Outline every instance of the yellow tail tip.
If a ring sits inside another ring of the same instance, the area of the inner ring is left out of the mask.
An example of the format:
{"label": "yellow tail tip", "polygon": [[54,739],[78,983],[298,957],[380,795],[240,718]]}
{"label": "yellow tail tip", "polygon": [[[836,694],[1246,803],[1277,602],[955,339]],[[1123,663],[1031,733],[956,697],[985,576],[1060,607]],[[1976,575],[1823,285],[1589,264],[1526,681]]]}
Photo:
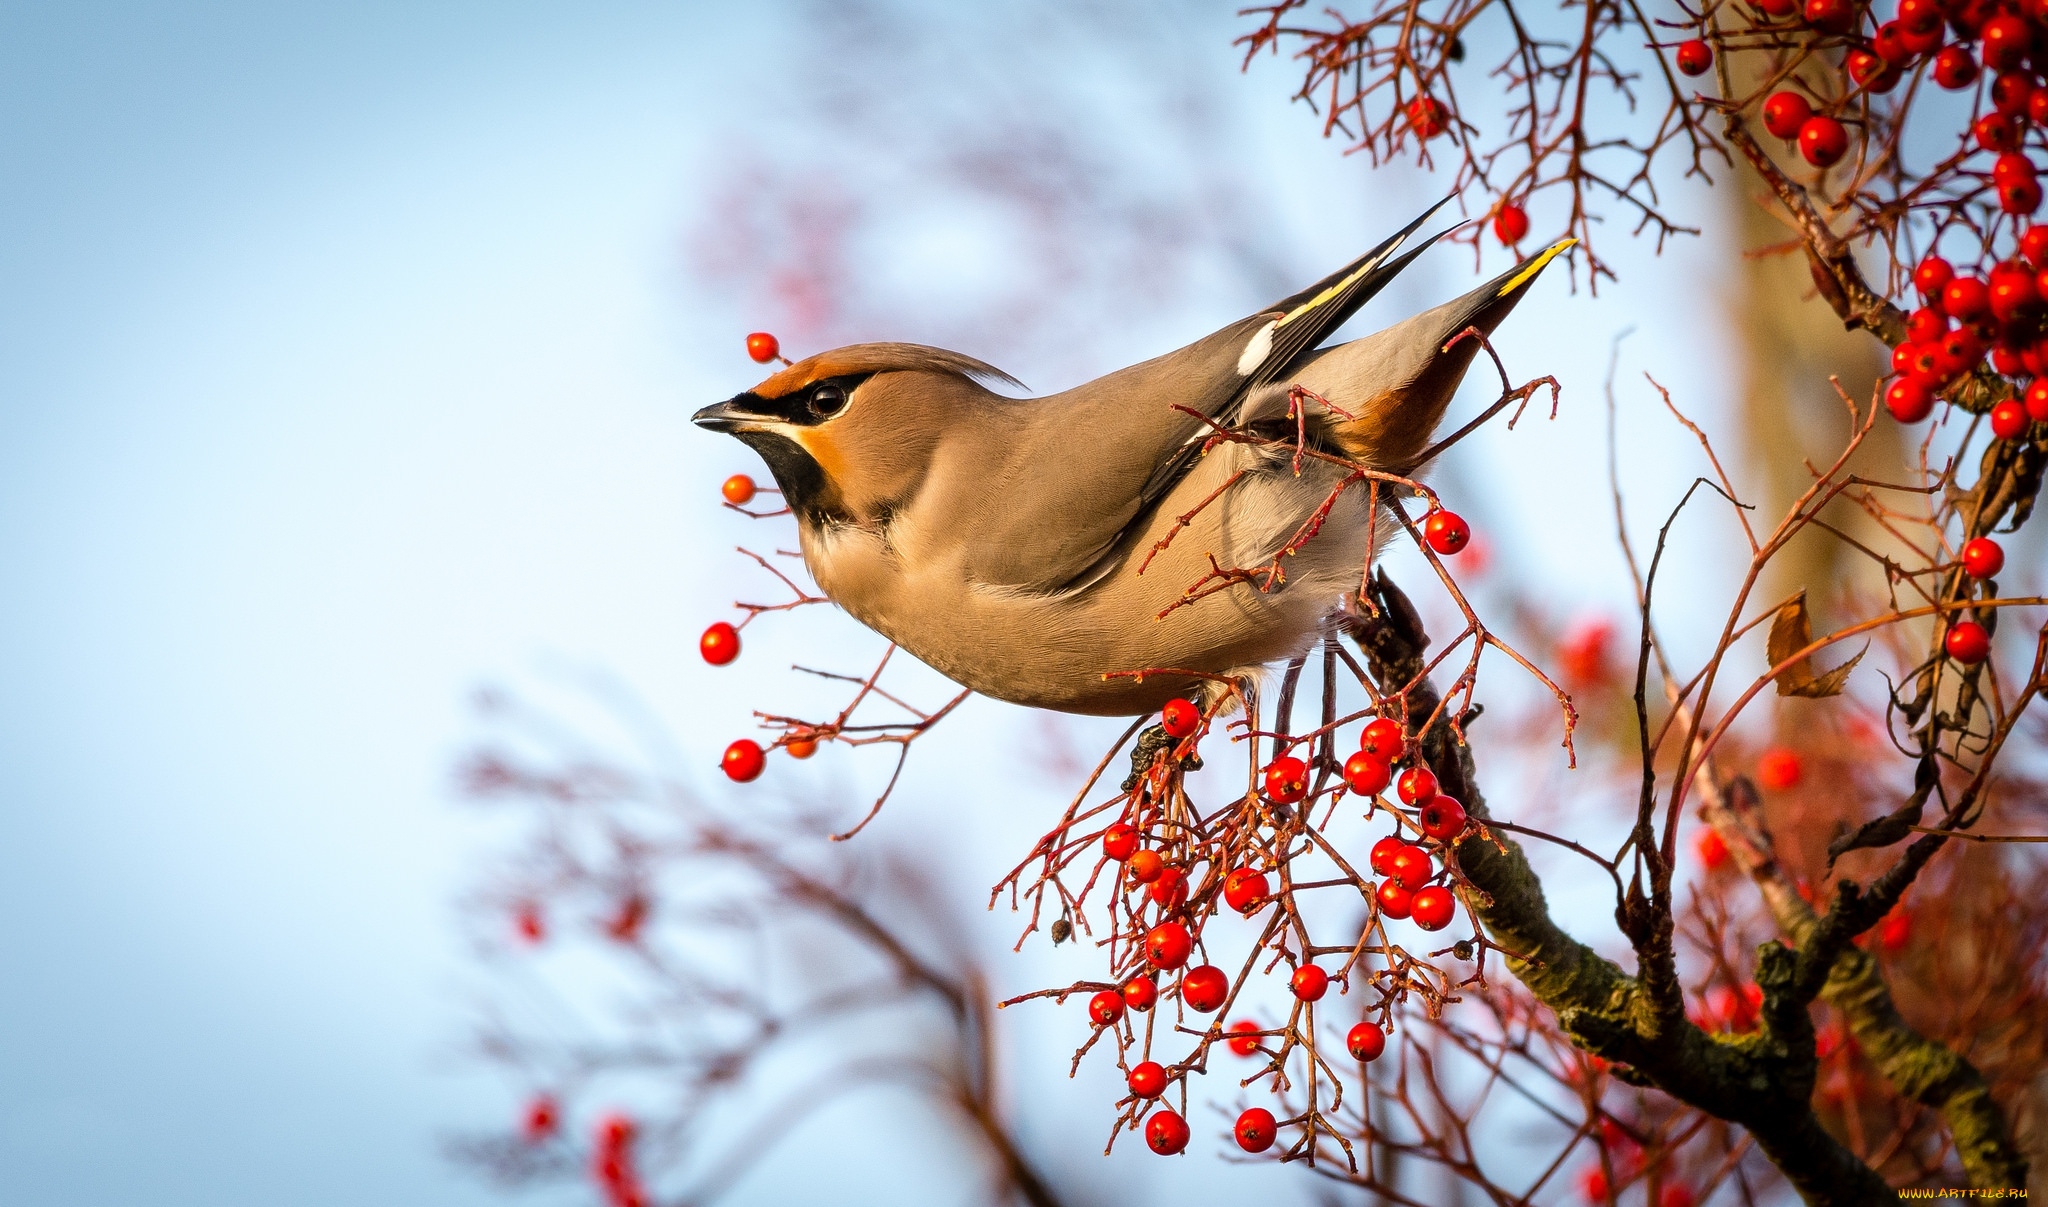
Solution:
{"label": "yellow tail tip", "polygon": [[1538,274],[1553,258],[1572,247],[1579,241],[1575,238],[1566,238],[1553,245],[1530,261],[1527,266],[1518,272],[1497,291],[1496,297],[1504,297],[1509,293],[1525,284]]}

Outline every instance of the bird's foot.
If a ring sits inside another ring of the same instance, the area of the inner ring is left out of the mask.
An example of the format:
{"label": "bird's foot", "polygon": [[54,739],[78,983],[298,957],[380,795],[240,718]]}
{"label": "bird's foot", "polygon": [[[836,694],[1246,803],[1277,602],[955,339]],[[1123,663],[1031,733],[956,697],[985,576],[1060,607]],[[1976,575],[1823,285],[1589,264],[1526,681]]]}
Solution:
{"label": "bird's foot", "polygon": [[[1131,756],[1131,771],[1121,785],[1123,791],[1128,792],[1136,788],[1152,765],[1159,752],[1171,749],[1177,742],[1161,724],[1154,724],[1141,732]],[[1180,764],[1183,771],[1196,771],[1202,769],[1203,763],[1199,756],[1191,753],[1182,759]]]}

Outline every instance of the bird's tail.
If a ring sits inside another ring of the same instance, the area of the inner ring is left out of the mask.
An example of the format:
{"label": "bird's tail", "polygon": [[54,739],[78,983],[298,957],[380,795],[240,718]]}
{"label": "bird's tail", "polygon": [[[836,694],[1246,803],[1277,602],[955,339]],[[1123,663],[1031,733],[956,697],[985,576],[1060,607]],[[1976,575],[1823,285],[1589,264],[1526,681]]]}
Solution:
{"label": "bird's tail", "polygon": [[1523,297],[1546,265],[1577,242],[1567,238],[1465,295],[1370,336],[1315,353],[1288,375],[1290,382],[1314,391],[1356,418],[1332,414],[1325,432],[1349,457],[1392,472],[1407,473],[1415,469],[1462,378],[1483,344],[1465,333],[1471,327],[1488,336]]}

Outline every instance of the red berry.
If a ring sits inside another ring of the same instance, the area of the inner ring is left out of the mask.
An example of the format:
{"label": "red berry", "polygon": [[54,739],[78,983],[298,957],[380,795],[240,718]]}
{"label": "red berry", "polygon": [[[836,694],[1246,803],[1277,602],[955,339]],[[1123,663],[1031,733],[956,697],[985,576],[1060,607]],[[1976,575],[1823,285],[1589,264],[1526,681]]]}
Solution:
{"label": "red berry", "polygon": [[2048,268],[2048,225],[2037,225],[2029,227],[2021,236],[2019,242],[2019,252],[2028,264],[2037,269]]}
{"label": "red berry", "polygon": [[1525,211],[1519,206],[1504,203],[1496,213],[1493,228],[1497,238],[1503,245],[1512,246],[1520,242],[1529,232],[1529,220]]}
{"label": "red berry", "polygon": [[1190,1135],[1189,1127],[1180,1115],[1170,1110],[1162,1109],[1153,1113],[1146,1123],[1145,1135],[1148,1146],[1156,1153],[1163,1155],[1174,1155],[1184,1150]]}
{"label": "red berry", "polygon": [[818,745],[816,738],[806,737],[797,737],[784,744],[783,748],[790,756],[799,760],[807,759],[815,753]]}
{"label": "red berry", "polygon": [[1923,297],[1938,300],[1943,298],[1945,288],[1954,278],[1953,267],[1947,260],[1935,255],[1929,255],[1921,260],[1914,270],[1913,278],[1915,286]]}
{"label": "red berry", "polygon": [[1906,947],[1910,940],[1912,925],[1911,913],[1901,905],[1889,912],[1880,923],[1878,937],[1879,944],[1886,952],[1895,953]]}
{"label": "red berry", "polygon": [[539,943],[545,938],[545,923],[537,905],[527,904],[520,907],[515,916],[515,926],[520,938],[529,943]]}
{"label": "red berry", "polygon": [[1898,19],[1903,29],[1923,31],[1930,28],[1939,29],[1944,19],[1942,0],[1900,0],[1898,7]]}
{"label": "red berry", "polygon": [[1935,370],[1941,376],[1947,379],[1969,371],[1980,361],[1983,351],[1982,342],[1972,327],[1961,327],[1945,336],[1935,355]]}
{"label": "red berry", "polygon": [[1973,84],[1978,76],[1978,64],[1962,46],[1949,46],[1942,49],[1935,57],[1933,76],[1937,84],[1947,90],[1960,90]]}
{"label": "red berry", "polygon": [[1852,79],[1869,93],[1882,94],[1890,92],[1902,80],[1902,72],[1891,63],[1876,53],[1853,47],[1845,56],[1844,62]]}
{"label": "red berry", "polygon": [[602,1149],[617,1151],[626,1148],[634,1139],[636,1130],[632,1120],[621,1114],[611,1114],[600,1119],[596,1131],[598,1146]]}
{"label": "red berry", "polygon": [[617,941],[628,943],[634,941],[649,911],[647,899],[636,894],[623,901],[614,915],[606,924],[606,931]]}
{"label": "red berry", "polygon": [[1257,1033],[1261,1030],[1258,1024],[1248,1019],[1240,1019],[1229,1028],[1231,1038],[1227,1041],[1231,1052],[1241,1057],[1248,1057],[1258,1050],[1260,1037]]}
{"label": "red berry", "polygon": [[1088,1013],[1093,1022],[1099,1026],[1109,1026],[1120,1020],[1125,1014],[1125,1001],[1119,993],[1113,990],[1106,990],[1097,993],[1090,998],[1088,1005]]}
{"label": "red berry", "polygon": [[1191,1008],[1202,1013],[1214,1012],[1223,1005],[1229,994],[1229,979],[1222,969],[1212,965],[1203,965],[1184,974],[1181,991],[1182,1000]]}
{"label": "red berry", "polygon": [[1363,1063],[1368,1063],[1376,1059],[1384,1052],[1386,1044],[1386,1033],[1376,1024],[1362,1021],[1351,1028],[1346,1037],[1346,1048],[1355,1059]]}
{"label": "red berry", "polygon": [[758,777],[765,765],[765,755],[759,744],[750,739],[740,739],[731,743],[724,752],[720,766],[728,778],[736,782],[749,782]]}
{"label": "red berry", "polygon": [[1386,876],[1391,874],[1391,860],[1394,854],[1405,848],[1406,844],[1396,836],[1390,835],[1379,840],[1370,850],[1369,862],[1372,869],[1377,875]]}
{"label": "red berry", "polygon": [[1438,137],[1448,129],[1448,111],[1441,102],[1432,97],[1420,97],[1410,101],[1406,108],[1406,115],[1410,125],[1420,140],[1427,141]]}
{"label": "red berry", "polygon": [[1901,65],[1913,58],[1913,53],[1906,44],[1904,27],[1897,20],[1880,24],[1872,38],[1873,48],[1879,57],[1893,65]]}
{"label": "red berry", "polygon": [[2004,555],[2001,545],[1988,538],[1980,537],[1968,541],[1960,550],[1960,557],[1967,574],[1976,579],[1990,578],[1998,573],[2004,564]]}
{"label": "red berry", "polygon": [[1129,859],[1137,849],[1139,838],[1138,830],[1127,824],[1119,823],[1109,827],[1105,832],[1102,840],[1104,853],[1110,859],[1121,862]]}
{"label": "red berry", "polygon": [[1436,776],[1427,768],[1418,766],[1407,769],[1400,776],[1397,785],[1397,792],[1403,803],[1413,806],[1424,804],[1438,794],[1439,788]]}
{"label": "red berry", "polygon": [[1318,1001],[1325,995],[1329,981],[1327,974],[1315,964],[1304,964],[1295,969],[1290,979],[1290,988],[1296,998],[1306,1002]]}
{"label": "red berry", "polygon": [[1275,1143],[1277,1132],[1277,1123],[1272,1113],[1264,1108],[1253,1107],[1244,1111],[1237,1120],[1234,1131],[1237,1142],[1244,1151],[1255,1153],[1266,1151]]}
{"label": "red berry", "polygon": [[1438,794],[1418,812],[1418,821],[1424,833],[1442,842],[1450,842],[1464,831],[1468,822],[1467,812],[1456,799],[1446,795]]}
{"label": "red berry", "polygon": [[2030,384],[2025,395],[2025,407],[2029,418],[2035,421],[2048,421],[2048,378],[2043,378]]}
{"label": "red berry", "polygon": [[2031,421],[2024,404],[2017,400],[2007,399],[1995,405],[1990,414],[1990,424],[1993,435],[2000,439],[2015,439],[2025,433]]}
{"label": "red berry", "polygon": [[1766,790],[1779,791],[1788,790],[1797,786],[1803,777],[1803,763],[1800,755],[1795,751],[1785,748],[1773,748],[1764,752],[1759,758],[1757,766],[1758,781]]}
{"label": "red berry", "polygon": [[1373,754],[1361,750],[1349,757],[1345,765],[1343,774],[1346,785],[1352,792],[1367,796],[1375,795],[1385,790],[1392,781],[1392,773],[1390,767]]}
{"label": "red berry", "polygon": [[2028,73],[2020,71],[2008,71],[2000,74],[1993,81],[1991,96],[1995,108],[2000,113],[2018,119],[2026,116],[2035,88],[2033,81]]}
{"label": "red berry", "polygon": [[2024,18],[2002,13],[1985,22],[1980,31],[1983,61],[1987,67],[2000,71],[2012,69],[2021,65],[2033,45],[2033,33]]}
{"label": "red berry", "polygon": [[1192,949],[1192,940],[1187,929],[1177,922],[1166,922],[1152,928],[1146,936],[1145,947],[1147,959],[1157,968],[1170,971],[1179,968],[1187,959]]}
{"label": "red berry", "polygon": [[1728,849],[1725,841],[1717,831],[1711,828],[1706,828],[1699,831],[1694,841],[1695,850],[1702,864],[1709,872],[1716,871],[1725,864],[1728,857]]}
{"label": "red berry", "polygon": [[1267,878],[1261,873],[1249,868],[1240,868],[1228,874],[1224,882],[1224,893],[1227,905],[1241,913],[1253,912],[1267,899],[1270,890]]}
{"label": "red berry", "polygon": [[1168,736],[1178,740],[1193,734],[1199,726],[1201,715],[1199,709],[1190,701],[1178,698],[1168,702],[1162,711],[1161,724]]}
{"label": "red berry", "polygon": [[735,474],[726,479],[721,486],[721,493],[726,502],[736,506],[743,506],[755,497],[757,490],[756,484],[750,476],[743,474]]}
{"label": "red berry", "polygon": [[1405,845],[1389,859],[1389,876],[1402,887],[1412,892],[1422,887],[1435,872],[1429,856],[1422,848],[1410,845]]}
{"label": "red berry", "polygon": [[1909,340],[1918,343],[1936,342],[1948,332],[1948,321],[1945,315],[1929,307],[1914,309],[1909,316],[1907,326]]}
{"label": "red berry", "polygon": [[1158,879],[1165,868],[1164,859],[1154,850],[1141,850],[1134,853],[1125,861],[1127,872],[1136,883],[1149,884]]}
{"label": "red berry", "polygon": [[1440,930],[1452,922],[1455,912],[1455,901],[1450,891],[1442,886],[1429,886],[1416,892],[1411,905],[1412,916],[1417,925],[1428,931]]}
{"label": "red berry", "polygon": [[2017,149],[2021,142],[2023,130],[2018,120],[2011,115],[2003,113],[1991,113],[1979,118],[1972,128],[1975,139],[1982,149],[1997,152],[2009,152]]}
{"label": "red berry", "polygon": [[1399,759],[1405,749],[1405,736],[1402,724],[1392,718],[1380,717],[1368,723],[1361,734],[1361,750],[1389,763]]}
{"label": "red berry", "polygon": [[1922,383],[1931,392],[1941,384],[1940,354],[1940,343],[1932,345],[1915,345],[1911,356],[1909,372],[1912,376],[1922,379]]}
{"label": "red berry", "polygon": [[2032,123],[2038,126],[2048,122],[2048,89],[2035,88],[2028,98],[2026,116]]}
{"label": "red berry", "polygon": [[1988,631],[1981,625],[1972,621],[1963,621],[1952,627],[1945,638],[1945,648],[1950,658],[1966,665],[1973,665],[1983,662],[1989,653],[1990,641]]}
{"label": "red berry", "polygon": [[1803,15],[1808,23],[1828,33],[1837,34],[1845,33],[1853,26],[1856,12],[1849,0],[1805,0]]}
{"label": "red berry", "polygon": [[1951,318],[1964,323],[1975,321],[1987,312],[1989,303],[1988,287],[1981,281],[1971,277],[1955,277],[1946,283],[1941,292],[1942,310]]}
{"label": "red berry", "polygon": [[2009,152],[1998,156],[1994,162],[1991,177],[1994,184],[2001,187],[2020,182],[2029,182],[2038,179],[2038,170],[2025,155],[2017,152]]}
{"label": "red berry", "polygon": [[1916,376],[1905,376],[1895,380],[1886,388],[1885,405],[1897,421],[1904,423],[1914,423],[1926,418],[1933,408],[1934,396],[1923,378]]}
{"label": "red berry", "polygon": [[1677,48],[1674,56],[1677,67],[1685,76],[1700,76],[1711,68],[1713,61],[1713,52],[1708,43],[1699,39],[1693,39],[1680,44]]}
{"label": "red berry", "polygon": [[1412,905],[1413,893],[1390,878],[1380,882],[1375,891],[1375,897],[1382,915],[1399,920],[1409,918]]}
{"label": "red berry", "polygon": [[1934,52],[1942,46],[1944,39],[1944,32],[1938,15],[1933,25],[1923,28],[1917,28],[1902,21],[1900,40],[1910,55],[1919,56]]}
{"label": "red berry", "polygon": [[1119,991],[1121,996],[1130,1009],[1141,1012],[1149,1010],[1157,1001],[1157,985],[1147,977],[1135,977],[1123,984]]}
{"label": "red berry", "polygon": [[1606,1203],[1610,1197],[1608,1177],[1600,1166],[1593,1166],[1580,1176],[1580,1190],[1583,1197],[1588,1203]]}
{"label": "red berry", "polygon": [[1994,276],[1990,289],[1990,305],[1994,316],[2003,322],[2009,322],[2038,305],[2040,300],[2033,274],[2025,272],[2008,272]]}
{"label": "red berry", "polygon": [[[1920,345],[1910,339],[1894,347],[1891,354],[1891,366],[1893,374],[1906,375],[1913,373],[1915,360]],[[1916,311],[1915,314],[1928,313],[1925,311]]]}
{"label": "red berry", "polygon": [[559,1126],[559,1111],[553,1096],[542,1094],[532,1099],[528,1106],[522,1126],[525,1139],[530,1143],[537,1143],[553,1135]]}
{"label": "red berry", "polygon": [[708,664],[723,666],[733,662],[740,652],[740,640],[738,632],[730,623],[721,621],[713,624],[706,629],[700,638],[700,654]]}
{"label": "red berry", "polygon": [[1767,131],[1780,138],[1789,139],[1797,137],[1803,124],[1814,114],[1806,98],[1795,92],[1782,90],[1769,95],[1762,108],[1762,119]]}
{"label": "red berry", "polygon": [[1129,1069],[1127,1076],[1127,1084],[1132,1093],[1142,1098],[1151,1099],[1159,1097],[1166,1089],[1167,1081],[1165,1070],[1156,1062],[1147,1060]]}
{"label": "red berry", "polygon": [[1818,167],[1828,167],[1840,161],[1848,151],[1848,133],[1840,121],[1825,115],[1815,115],[1802,124],[1797,137],[1800,153],[1808,162]]}
{"label": "red berry", "polygon": [[746,336],[746,348],[749,356],[758,363],[766,363],[777,358],[780,353],[778,340],[771,334],[763,332],[756,332]]}
{"label": "red berry", "polygon": [[1991,358],[1994,371],[2003,376],[2016,376],[2026,371],[2025,366],[2025,350],[2003,342],[1992,347]]}
{"label": "red berry", "polygon": [[1148,893],[1151,899],[1165,911],[1175,910],[1186,902],[1188,893],[1186,872],[1176,867],[1165,867],[1149,887]]}
{"label": "red berry", "polygon": [[1290,756],[1283,756],[1274,760],[1265,768],[1264,778],[1266,795],[1276,803],[1289,804],[1299,801],[1308,793],[1307,766],[1301,759]]}
{"label": "red berry", "polygon": [[1438,510],[1428,515],[1424,525],[1424,536],[1431,548],[1441,555],[1455,555],[1468,545],[1471,535],[1469,526],[1459,515],[1446,510]]}

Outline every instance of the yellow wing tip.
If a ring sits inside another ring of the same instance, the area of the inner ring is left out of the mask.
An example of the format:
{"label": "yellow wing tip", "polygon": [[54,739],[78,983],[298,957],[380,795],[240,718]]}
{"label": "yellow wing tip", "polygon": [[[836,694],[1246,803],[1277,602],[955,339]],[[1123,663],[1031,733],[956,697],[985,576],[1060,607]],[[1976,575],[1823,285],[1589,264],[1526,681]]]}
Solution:
{"label": "yellow wing tip", "polygon": [[1555,257],[1572,247],[1579,241],[1575,238],[1566,238],[1551,246],[1532,260],[1524,269],[1517,273],[1498,290],[1496,297],[1503,297],[1532,279]]}

